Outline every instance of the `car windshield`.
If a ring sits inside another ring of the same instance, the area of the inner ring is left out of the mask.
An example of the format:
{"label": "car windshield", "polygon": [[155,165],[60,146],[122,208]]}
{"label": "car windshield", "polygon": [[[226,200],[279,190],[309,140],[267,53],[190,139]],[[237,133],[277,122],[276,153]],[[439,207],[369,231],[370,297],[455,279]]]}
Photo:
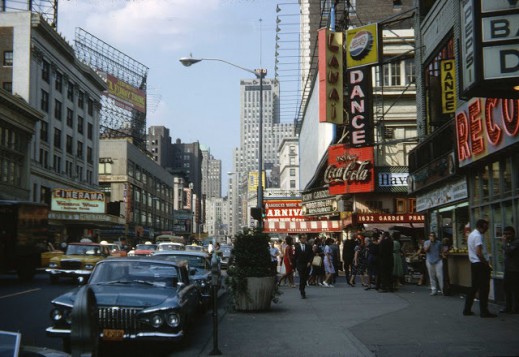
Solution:
{"label": "car windshield", "polygon": [[95,255],[97,256],[102,255],[101,248],[101,247],[93,245],[87,245],[71,244],[67,246],[66,254],[69,255]]}
{"label": "car windshield", "polygon": [[170,250],[183,250],[183,245],[172,243],[171,244],[167,243],[161,243],[160,245],[159,243],[158,249],[159,251]]}
{"label": "car windshield", "polygon": [[110,260],[97,265],[90,279],[89,284],[136,284],[166,287],[174,287],[179,280],[179,273],[177,267],[169,264],[162,264],[158,262],[135,261],[119,260]]}

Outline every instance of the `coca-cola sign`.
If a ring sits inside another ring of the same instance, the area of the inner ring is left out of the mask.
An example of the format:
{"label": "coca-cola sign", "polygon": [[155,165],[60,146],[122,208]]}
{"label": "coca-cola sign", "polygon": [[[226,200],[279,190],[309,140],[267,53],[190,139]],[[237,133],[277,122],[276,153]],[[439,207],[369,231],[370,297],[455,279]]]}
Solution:
{"label": "coca-cola sign", "polygon": [[373,160],[374,154],[373,147],[353,148],[349,148],[342,144],[330,146],[328,149],[328,165],[324,174],[324,180],[329,186],[329,194],[336,195],[353,193],[374,192],[374,165]]}

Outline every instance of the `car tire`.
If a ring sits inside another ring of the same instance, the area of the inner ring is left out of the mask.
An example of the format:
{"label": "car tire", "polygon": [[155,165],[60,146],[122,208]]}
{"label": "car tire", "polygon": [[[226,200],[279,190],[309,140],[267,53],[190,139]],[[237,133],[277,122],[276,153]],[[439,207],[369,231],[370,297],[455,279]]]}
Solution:
{"label": "car tire", "polygon": [[72,355],[79,355],[90,352],[92,356],[97,356],[99,344],[99,331],[97,317],[97,305],[95,295],[91,288],[87,286],[83,286],[79,291],[73,306],[72,315],[71,341]]}

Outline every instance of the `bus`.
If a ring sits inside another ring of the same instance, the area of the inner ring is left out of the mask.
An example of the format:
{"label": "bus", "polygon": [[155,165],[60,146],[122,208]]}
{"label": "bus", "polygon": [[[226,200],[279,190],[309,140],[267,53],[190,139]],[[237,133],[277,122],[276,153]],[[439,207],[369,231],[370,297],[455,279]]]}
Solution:
{"label": "bus", "polygon": [[0,200],[0,272],[16,272],[21,280],[30,280],[34,275],[41,262],[41,253],[46,250],[48,241],[48,217],[49,209],[47,205],[30,202],[16,201]]}

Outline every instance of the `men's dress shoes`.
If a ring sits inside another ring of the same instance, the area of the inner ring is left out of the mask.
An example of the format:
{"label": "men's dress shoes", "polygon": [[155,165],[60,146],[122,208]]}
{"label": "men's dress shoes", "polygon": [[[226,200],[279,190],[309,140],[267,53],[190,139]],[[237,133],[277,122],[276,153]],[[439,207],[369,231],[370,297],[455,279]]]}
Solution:
{"label": "men's dress shoes", "polygon": [[481,313],[480,316],[482,318],[493,318],[497,317],[497,315],[489,312],[485,312],[487,313]]}
{"label": "men's dress shoes", "polygon": [[306,294],[301,294],[301,298],[303,299],[306,299]]}
{"label": "men's dress shoes", "polygon": [[512,313],[512,310],[504,308],[505,309],[502,309],[498,312],[503,313]]}
{"label": "men's dress shoes", "polygon": [[471,311],[463,311],[463,315],[466,316],[471,316],[475,314]]}

